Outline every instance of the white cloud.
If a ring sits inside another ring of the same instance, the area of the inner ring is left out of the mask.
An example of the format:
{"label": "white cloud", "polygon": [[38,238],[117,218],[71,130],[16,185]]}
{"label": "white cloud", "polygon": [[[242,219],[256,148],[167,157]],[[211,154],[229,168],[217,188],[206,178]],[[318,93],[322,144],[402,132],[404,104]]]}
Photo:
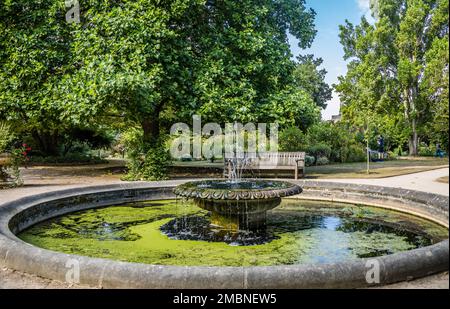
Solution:
{"label": "white cloud", "polygon": [[341,104],[339,96],[334,90],[333,92],[333,98],[329,101],[326,109],[324,110],[322,110],[322,119],[325,120],[331,120],[332,116],[337,115],[340,113],[340,104]]}
{"label": "white cloud", "polygon": [[372,18],[371,10],[370,5],[371,7],[371,0],[355,0],[359,9],[361,14],[365,16],[369,23],[373,24],[375,21],[373,17]]}
{"label": "white cloud", "polygon": [[356,0],[358,5],[358,7],[363,14],[366,14],[369,9],[370,11],[370,0]]}

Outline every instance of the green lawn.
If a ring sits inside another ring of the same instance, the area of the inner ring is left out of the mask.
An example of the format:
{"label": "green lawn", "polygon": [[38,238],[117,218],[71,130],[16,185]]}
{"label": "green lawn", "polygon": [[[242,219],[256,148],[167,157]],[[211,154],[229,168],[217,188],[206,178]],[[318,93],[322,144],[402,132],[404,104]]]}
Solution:
{"label": "green lawn", "polygon": [[355,163],[337,164],[322,166],[314,166],[307,168],[307,177],[312,178],[379,178],[403,175],[407,174],[435,169],[449,164],[448,158],[441,159],[439,158],[416,158],[412,159],[403,159],[381,162],[370,162],[370,174],[367,174],[367,163]]}
{"label": "green lawn", "polygon": [[437,181],[443,183],[447,183],[448,185],[449,181],[449,176],[444,176],[446,177],[442,177],[438,179],[437,180]]}
{"label": "green lawn", "polygon": [[[306,168],[306,174],[307,178],[315,179],[324,178],[379,178],[403,175],[417,172],[426,171],[449,165],[448,158],[433,158],[420,157],[416,158],[404,158],[396,160],[381,162],[370,162],[370,175],[366,171],[367,166],[365,162],[357,163],[334,164],[322,166],[312,166]],[[173,165],[173,172],[172,176],[176,177],[178,176],[187,177],[190,175],[194,177],[202,175],[204,177],[213,176],[220,177],[223,166],[223,162],[211,163],[207,161],[195,161],[191,162],[175,162]],[[278,177],[292,177],[293,172],[280,172]],[[261,173],[257,172],[256,175],[263,177],[273,177],[274,173]]]}

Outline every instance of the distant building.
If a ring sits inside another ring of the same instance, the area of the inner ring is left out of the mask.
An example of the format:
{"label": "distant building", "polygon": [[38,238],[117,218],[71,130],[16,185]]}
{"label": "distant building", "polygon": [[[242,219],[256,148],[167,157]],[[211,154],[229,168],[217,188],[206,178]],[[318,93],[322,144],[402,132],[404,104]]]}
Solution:
{"label": "distant building", "polygon": [[[342,112],[343,103],[341,102],[339,102],[339,111],[337,115],[332,115],[330,120],[327,120],[332,123],[337,123],[341,121],[342,119],[342,115],[341,110]],[[329,103],[335,105],[338,103]]]}
{"label": "distant building", "polygon": [[340,114],[336,115],[333,115],[331,121],[331,122],[336,123],[341,121],[342,117],[342,115]]}

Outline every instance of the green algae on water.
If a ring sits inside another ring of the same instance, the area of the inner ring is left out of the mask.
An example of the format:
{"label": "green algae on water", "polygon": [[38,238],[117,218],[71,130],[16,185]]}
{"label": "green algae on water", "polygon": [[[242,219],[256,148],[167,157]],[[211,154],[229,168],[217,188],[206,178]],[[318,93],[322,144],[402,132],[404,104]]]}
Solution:
{"label": "green algae on water", "polygon": [[448,237],[448,230],[429,221],[402,213],[370,207],[342,204],[285,200],[280,206],[268,214],[267,230],[275,236],[270,242],[248,246],[239,246],[216,241],[184,240],[172,239],[161,232],[160,228],[174,219],[195,216],[208,218],[208,213],[187,202],[182,203],[172,200],[145,202],[81,211],[45,221],[26,230],[18,235],[21,239],[36,246],[66,253],[148,264],[199,266],[249,266],[288,265],[306,263],[325,263],[391,254],[429,245]]}

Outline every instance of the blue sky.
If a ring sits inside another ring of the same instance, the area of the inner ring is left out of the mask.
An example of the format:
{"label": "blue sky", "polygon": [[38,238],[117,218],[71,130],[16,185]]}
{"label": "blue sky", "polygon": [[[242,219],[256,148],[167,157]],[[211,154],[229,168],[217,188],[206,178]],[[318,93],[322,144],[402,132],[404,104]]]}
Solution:
{"label": "blue sky", "polygon": [[[294,56],[301,54],[312,54],[323,59],[324,61],[322,66],[328,71],[326,82],[330,85],[338,81],[338,76],[346,74],[346,63],[343,59],[343,50],[338,38],[339,29],[339,25],[344,24],[346,19],[355,24],[359,23],[362,15],[370,16],[369,7],[369,0],[307,0],[307,5],[316,11],[316,30],[318,31],[314,42],[311,48],[306,50],[299,49],[293,37],[290,37],[291,45]],[[331,119],[331,116],[339,113],[339,109],[340,103],[338,95],[334,93],[333,98],[328,104],[327,109],[322,112],[323,119]]]}

